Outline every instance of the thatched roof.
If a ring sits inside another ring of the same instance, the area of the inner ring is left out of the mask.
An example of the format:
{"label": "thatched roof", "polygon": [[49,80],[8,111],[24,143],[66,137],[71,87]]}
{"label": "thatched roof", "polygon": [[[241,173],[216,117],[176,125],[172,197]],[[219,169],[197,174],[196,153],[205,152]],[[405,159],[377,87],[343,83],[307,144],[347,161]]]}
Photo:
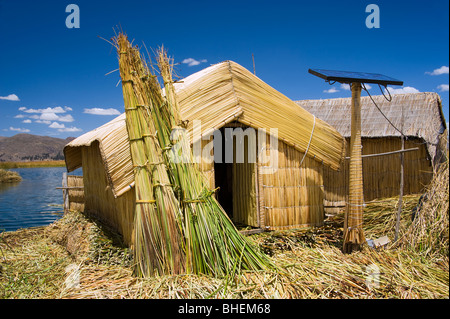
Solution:
{"label": "thatched roof", "polygon": [[[426,143],[429,154],[434,159],[438,152],[441,136],[446,129],[446,125],[444,115],[442,111],[442,103],[438,94],[434,93],[412,93],[404,94],[392,95],[392,101],[388,102],[383,95],[373,96],[375,102],[390,121],[400,130],[402,126],[402,108],[403,106],[404,118],[403,131],[405,136],[421,138]],[[351,133],[351,98],[337,98],[335,99],[313,100],[307,100],[295,101],[298,105],[325,121],[334,127],[345,137],[350,137]],[[370,99],[371,98],[367,96],[361,98],[362,137],[372,138],[383,137],[402,136],[383,116]]]}
{"label": "thatched roof", "polygon": [[125,121],[125,112],[111,121],[77,138],[65,146],[64,152],[67,170],[70,172],[82,166],[82,152],[81,148],[98,142],[107,177],[109,181],[114,195],[119,196],[129,189],[129,185],[134,185],[134,180],[133,165],[131,159],[130,149],[127,131]]}
{"label": "thatched roof", "polygon": [[[213,129],[217,129],[232,121],[237,121],[254,128],[264,128],[268,133],[272,127],[278,129],[278,138],[286,143],[303,152],[308,149],[307,155],[335,169],[339,168],[343,157],[345,140],[340,133],[334,128],[297,105],[297,104],[265,83],[240,65],[231,61],[226,61],[209,67],[186,78],[175,86],[182,120],[188,120],[188,131],[192,134],[193,120],[201,120],[202,134],[206,134]],[[67,168],[71,171],[81,166],[81,146],[90,146],[93,141],[98,141],[107,174],[113,193],[118,196],[127,191],[134,180],[124,115],[122,115],[112,121],[93,131],[84,134],[67,145],[64,150]]]}

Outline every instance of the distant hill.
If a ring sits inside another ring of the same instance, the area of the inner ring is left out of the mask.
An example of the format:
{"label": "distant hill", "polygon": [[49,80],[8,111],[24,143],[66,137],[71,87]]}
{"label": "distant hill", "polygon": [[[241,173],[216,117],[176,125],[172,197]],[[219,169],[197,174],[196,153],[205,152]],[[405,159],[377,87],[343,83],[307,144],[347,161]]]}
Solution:
{"label": "distant hill", "polygon": [[72,136],[65,139],[56,138],[47,136],[41,136],[29,134],[18,134],[11,137],[6,137],[0,136],[0,162],[9,161],[14,161],[18,162],[23,161],[64,160],[63,149],[65,145],[74,139]]}

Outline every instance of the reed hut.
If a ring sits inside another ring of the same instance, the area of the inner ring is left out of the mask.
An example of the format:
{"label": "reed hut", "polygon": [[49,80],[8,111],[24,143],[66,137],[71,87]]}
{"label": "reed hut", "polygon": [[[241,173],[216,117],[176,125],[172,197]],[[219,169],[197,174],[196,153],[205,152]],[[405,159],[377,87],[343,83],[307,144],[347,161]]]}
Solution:
{"label": "reed hut", "polygon": [[[362,97],[361,101],[363,172],[364,200],[367,201],[399,195],[401,163],[399,153],[391,153],[401,149],[401,135],[399,131],[403,131],[405,138],[404,149],[418,148],[417,150],[404,153],[404,194],[422,194],[425,186],[432,180],[434,168],[446,159],[447,153],[447,129],[440,97],[435,93],[413,93],[393,95],[391,102],[387,101],[384,96],[373,96],[374,101],[382,111],[380,112],[369,97]],[[334,127],[349,141],[351,130],[351,98],[338,98],[334,99],[295,101],[298,105]],[[348,194],[348,161],[344,161],[340,171],[330,170],[325,166],[323,170],[325,208],[326,212],[335,213],[345,206],[346,198]],[[383,115],[388,118],[391,124]]]}
{"label": "reed hut", "polygon": [[[323,196],[323,176],[324,166],[336,171],[344,164],[345,140],[337,130],[265,83],[253,74],[235,62],[227,61],[211,66],[174,84],[182,120],[191,138],[191,146],[198,157],[198,164],[208,182],[211,189],[217,189],[215,195],[235,223],[259,229],[286,229],[322,224],[324,216]],[[69,172],[83,166],[85,211],[89,211],[118,230],[127,242],[131,244],[135,203],[133,167],[124,113],[110,122],[73,140],[64,149],[66,165]],[[233,153],[231,162],[225,160],[226,154],[218,161],[218,152],[230,139],[226,140],[227,134],[231,136]],[[238,149],[244,156],[240,159]]]}

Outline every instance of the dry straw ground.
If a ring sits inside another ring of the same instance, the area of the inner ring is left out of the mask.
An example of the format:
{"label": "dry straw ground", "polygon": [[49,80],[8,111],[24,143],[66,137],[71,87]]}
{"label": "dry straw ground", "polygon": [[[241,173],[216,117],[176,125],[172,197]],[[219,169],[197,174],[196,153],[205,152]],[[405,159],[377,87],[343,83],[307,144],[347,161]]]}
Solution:
{"label": "dry straw ground", "polygon": [[[387,249],[377,250],[367,247],[360,252],[342,254],[342,215],[327,219],[323,227],[297,230],[272,232],[255,235],[250,237],[278,266],[278,271],[245,271],[242,275],[217,278],[200,275],[174,275],[140,279],[132,275],[132,256],[121,243],[120,238],[93,220],[74,211],[50,226],[0,234],[0,298],[7,298],[449,298],[448,237],[448,167],[444,167],[428,190],[426,198],[415,213],[416,219],[411,220],[412,213],[417,207],[420,196],[405,196],[402,216],[399,241],[388,245]],[[393,239],[398,197],[369,203],[364,211],[364,229],[367,238],[375,238],[386,235]],[[70,265],[79,271],[79,282],[74,286],[68,279],[71,274],[65,270]]]}

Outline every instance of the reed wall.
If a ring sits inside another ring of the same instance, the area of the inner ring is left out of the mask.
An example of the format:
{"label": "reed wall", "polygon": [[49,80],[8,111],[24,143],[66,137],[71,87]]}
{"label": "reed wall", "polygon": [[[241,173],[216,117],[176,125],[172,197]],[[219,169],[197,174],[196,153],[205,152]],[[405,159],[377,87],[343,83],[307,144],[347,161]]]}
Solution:
{"label": "reed wall", "polygon": [[[255,227],[259,227],[260,223],[258,219],[257,194],[256,163],[248,161],[248,154],[249,150],[248,145],[248,140],[244,139],[244,163],[234,163],[232,167],[232,183],[233,205],[233,220],[238,223]],[[256,149],[251,147],[250,150],[253,149],[256,154]]]}
{"label": "reed wall", "polygon": [[[382,156],[363,158],[363,171],[364,201],[370,201],[376,199],[398,196],[400,184],[400,154],[391,154]],[[427,152],[426,146],[421,139],[411,138],[405,141],[405,149],[418,147],[419,150],[404,153],[404,194],[419,194],[423,192],[426,185],[431,181],[433,174],[433,170],[431,165],[431,161]],[[346,198],[348,191],[348,159],[341,167],[341,171],[335,171],[325,167],[323,170],[325,205],[325,212],[334,213],[339,206],[345,206]],[[383,138],[366,138],[361,141],[363,146],[362,155],[383,153],[395,151],[401,149],[401,139],[396,137],[385,137]]]}
{"label": "reed wall", "polygon": [[80,212],[84,212],[85,206],[84,189],[82,188],[78,188],[70,189],[70,187],[83,187],[84,183],[83,182],[83,176],[68,175],[67,178],[67,186],[69,187],[68,191],[69,203],[69,210],[75,210]]}
{"label": "reed wall", "polygon": [[202,155],[204,151],[205,156],[201,156],[201,158],[197,159],[200,171],[202,172],[204,176],[207,181],[207,185],[209,185],[210,189],[214,189],[215,187],[214,163],[214,162],[210,160],[206,154],[208,152],[212,157],[214,154],[214,152],[211,146],[212,146],[213,137],[211,135],[210,139],[202,139],[201,142]]}
{"label": "reed wall", "polygon": [[[290,145],[278,140],[278,149],[270,153],[270,137],[266,133],[266,140],[262,147],[266,149],[267,163],[248,163],[248,149],[255,149],[253,144],[248,147],[248,139],[244,138],[244,163],[234,163],[232,168],[233,216],[233,222],[258,227],[272,229],[288,229],[309,226],[322,225],[324,216],[323,203],[323,164],[307,156]],[[199,166],[210,183],[211,190],[216,188],[214,177],[214,163],[208,163],[203,158]],[[240,123],[229,123],[228,127],[240,127],[244,129],[248,127]],[[211,140],[202,141],[203,152],[206,146]],[[234,153],[236,155],[236,145],[233,145]],[[278,168],[274,169],[268,165],[274,165]],[[269,159],[270,155],[277,158]]]}
{"label": "reed wall", "polygon": [[94,142],[88,147],[86,146],[82,147],[82,156],[83,178],[85,197],[85,211],[91,213],[103,222],[119,232],[123,237],[125,243],[132,246],[132,236],[134,225],[135,195],[134,189],[130,190],[119,197],[115,198],[108,183],[104,165],[100,152],[98,142]]}
{"label": "reed wall", "polygon": [[[324,190],[323,185],[323,165],[310,157],[281,141],[278,141],[278,149],[271,154],[277,157],[277,167],[274,171],[264,163],[233,163],[233,218],[234,222],[273,230],[278,229],[287,229],[322,225],[324,216],[323,205]],[[82,146],[82,158],[84,193],[84,211],[91,213],[120,233],[127,244],[132,244],[132,239],[135,203],[135,193],[134,188],[115,199],[108,182],[98,143],[94,142],[90,147]],[[216,187],[214,179],[214,164],[202,157],[199,165],[202,172],[208,180],[211,190]],[[208,145],[210,141],[202,141],[202,151]],[[268,134],[266,149],[270,147]],[[266,151],[267,156],[271,153]]]}
{"label": "reed wall", "polygon": [[[260,210],[260,215],[264,221],[264,226],[270,229],[289,229],[307,226],[318,226],[322,224],[324,219],[323,202],[323,176],[322,178],[323,165],[308,156],[304,157],[304,153],[297,150],[281,141],[278,141],[278,149],[275,154],[278,158],[278,166],[275,170],[263,163],[258,163],[259,204]],[[266,145],[266,149],[269,149],[269,145]]]}

